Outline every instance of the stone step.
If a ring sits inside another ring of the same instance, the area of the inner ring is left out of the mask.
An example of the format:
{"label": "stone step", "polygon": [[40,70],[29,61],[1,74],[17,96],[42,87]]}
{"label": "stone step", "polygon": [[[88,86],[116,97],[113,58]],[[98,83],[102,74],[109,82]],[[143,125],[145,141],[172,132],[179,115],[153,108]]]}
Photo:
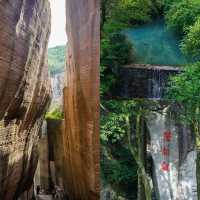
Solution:
{"label": "stone step", "polygon": [[35,198],[38,200],[53,200],[53,199],[52,195],[39,195]]}

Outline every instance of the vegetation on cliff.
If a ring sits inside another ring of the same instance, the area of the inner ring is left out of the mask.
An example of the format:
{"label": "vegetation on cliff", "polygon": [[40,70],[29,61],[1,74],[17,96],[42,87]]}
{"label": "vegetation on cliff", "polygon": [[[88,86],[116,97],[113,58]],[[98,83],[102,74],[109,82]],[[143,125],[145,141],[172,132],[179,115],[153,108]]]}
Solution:
{"label": "vegetation on cliff", "polygon": [[[200,99],[199,95],[200,75],[200,62],[194,63],[200,59],[200,0],[172,0],[144,0],[140,1],[136,0],[101,0],[101,17],[101,96],[102,100],[101,126],[102,159],[101,166],[103,179],[106,184],[110,184],[118,191],[120,195],[129,199],[143,199],[145,194],[145,199],[152,199],[152,192],[147,179],[143,177],[146,175],[146,170],[141,153],[144,147],[140,143],[142,138],[141,123],[137,128],[137,124],[143,121],[141,113],[149,111],[143,108],[150,103],[132,101],[105,101],[106,97],[109,97],[109,92],[114,86],[117,81],[118,71],[119,66],[131,63],[135,61],[134,48],[134,44],[132,45],[126,36],[124,36],[122,30],[126,28],[133,28],[153,21],[159,18],[163,18],[168,29],[172,31],[177,38],[178,36],[181,51],[188,57],[193,58],[193,64],[189,64],[185,67],[185,71],[181,75],[175,76],[172,80],[171,88],[169,90],[168,100],[178,103],[183,107],[181,116],[183,120],[196,125],[194,127],[198,137],[199,133],[199,122],[200,116],[199,111]],[[128,188],[132,187],[131,193],[121,189],[120,185],[125,182],[129,184]],[[130,140],[130,129],[131,131],[131,136],[136,138]],[[124,174],[124,169],[128,172]],[[198,139],[196,144],[199,145]],[[133,128],[130,124],[134,124]],[[131,160],[125,158],[130,158]]]}
{"label": "vegetation on cliff", "polygon": [[62,119],[64,118],[64,114],[61,109],[62,108],[55,106],[57,107],[54,107],[50,110],[48,111],[46,115],[46,119],[53,119],[57,120]]}
{"label": "vegetation on cliff", "polygon": [[200,32],[200,1],[196,0],[189,1],[185,0],[182,0],[170,8],[167,17],[168,26],[173,29],[176,33],[180,35],[182,39],[181,46],[184,53],[188,56],[193,58],[196,63],[186,66],[183,73],[172,78],[171,83],[169,87],[168,96],[169,100],[173,103],[179,104],[182,112],[179,115],[180,120],[190,124],[193,128],[196,138],[196,147],[198,155],[197,160],[197,171],[198,193],[200,199],[200,173],[199,169],[200,163],[200,134],[199,130],[200,118],[200,114],[199,110],[200,100],[199,92],[200,86]]}

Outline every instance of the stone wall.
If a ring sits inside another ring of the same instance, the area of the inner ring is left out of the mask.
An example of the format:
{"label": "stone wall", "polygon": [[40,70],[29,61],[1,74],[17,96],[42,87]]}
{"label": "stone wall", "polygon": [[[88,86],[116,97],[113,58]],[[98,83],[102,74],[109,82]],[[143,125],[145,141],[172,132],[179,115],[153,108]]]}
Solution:
{"label": "stone wall", "polygon": [[66,73],[65,78],[64,101],[65,124],[64,141],[63,139],[64,145],[65,171],[66,189],[70,199],[94,200],[99,199],[99,192],[100,188],[99,179],[99,111],[99,81],[100,35],[100,0],[66,0],[66,11],[68,43],[68,49]]}
{"label": "stone wall", "polygon": [[145,99],[143,98],[154,99],[162,99],[165,93],[167,87],[168,81],[170,76],[177,74],[181,72],[181,69],[177,67],[169,66],[159,66],[149,65],[135,64],[131,64],[133,65],[124,66],[119,68],[118,71],[118,75],[117,80],[118,80],[111,92],[111,98],[120,99],[127,99],[140,98]]}
{"label": "stone wall", "polygon": [[0,0],[0,199],[9,200],[16,198],[24,191],[28,190],[31,186],[33,177],[37,163],[38,156],[37,145],[39,130],[43,120],[45,110],[46,110],[50,100],[50,96],[51,92],[47,66],[47,55],[48,39],[50,32],[50,8],[48,0]]}
{"label": "stone wall", "polygon": [[157,112],[152,112],[148,115],[147,120],[151,140],[149,149],[153,160],[153,179],[156,196],[158,200],[197,200],[197,186],[196,169],[196,165],[197,153],[195,149],[195,141],[194,134],[191,129],[191,128],[185,125],[178,123],[176,119],[172,115],[169,106],[162,109]]}

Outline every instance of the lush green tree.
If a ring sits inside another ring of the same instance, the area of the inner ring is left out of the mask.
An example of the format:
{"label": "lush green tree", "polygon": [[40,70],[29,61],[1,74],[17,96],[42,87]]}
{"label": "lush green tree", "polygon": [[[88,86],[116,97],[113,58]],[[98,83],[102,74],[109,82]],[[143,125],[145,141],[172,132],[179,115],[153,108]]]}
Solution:
{"label": "lush green tree", "polygon": [[171,78],[170,86],[168,92],[168,96],[169,100],[173,103],[178,103],[181,107],[180,113],[178,114],[181,118],[184,121],[194,125],[200,122],[200,111],[199,113],[200,105],[200,62],[195,63],[184,68],[184,72],[180,74],[175,76]]}
{"label": "lush green tree", "polygon": [[164,12],[166,12],[173,6],[175,6],[173,5],[180,2],[180,0],[162,0],[164,8]]}
{"label": "lush green tree", "polygon": [[108,32],[110,33],[122,29],[126,27],[135,26],[149,22],[155,17],[157,17],[161,15],[164,5],[164,4],[163,0],[101,0],[101,29],[102,35],[104,32],[104,34]]}
{"label": "lush green tree", "polygon": [[189,27],[188,32],[188,33],[184,39],[183,40],[181,45],[182,47],[183,52],[189,56],[192,56],[194,59],[199,60],[200,58],[200,16],[193,26]]}
{"label": "lush green tree", "polygon": [[[138,168],[136,163],[127,145],[127,134],[126,129],[125,116],[124,112],[122,112],[125,105],[123,102],[115,101],[103,101],[101,118],[101,135],[100,133],[102,153],[101,166],[102,173],[101,173],[104,183],[113,186],[119,195],[129,199],[137,199],[137,180],[138,176],[137,174]],[[131,108],[131,102],[130,105]]]}
{"label": "lush green tree", "polygon": [[145,157],[144,158],[145,146],[144,140],[145,136],[142,128],[144,127],[142,123],[144,119],[143,117],[150,111],[149,108],[150,102],[146,103],[145,101],[108,101],[103,103],[103,113],[101,116],[101,141],[103,145],[109,146],[109,145],[113,146],[121,144],[124,144],[127,148],[135,161],[137,165],[138,171],[138,180],[141,184],[138,187],[138,197],[143,196],[138,199],[144,199],[151,200],[152,190],[149,180],[149,176],[147,175],[144,163]]}
{"label": "lush green tree", "polygon": [[130,63],[133,61],[133,48],[131,42],[130,43],[126,36],[120,33],[114,33],[110,35],[109,35],[108,39],[102,40],[102,44],[101,48],[102,52],[101,57],[101,61],[102,65],[103,65],[114,68],[117,67]]}
{"label": "lush green tree", "polygon": [[120,33],[112,33],[107,37],[102,39],[101,42],[101,94],[103,94],[108,93],[114,84],[116,80],[117,73],[118,67],[119,67],[132,62],[133,60],[133,49],[132,45],[128,40],[125,35],[124,35]]}
{"label": "lush green tree", "polygon": [[182,0],[177,3],[173,3],[169,10],[166,14],[166,19],[168,27],[176,33],[182,36],[187,32],[188,27],[189,27],[194,24],[200,14],[200,1],[198,0]]}
{"label": "lush green tree", "polygon": [[137,197],[137,177],[138,179],[137,173],[137,169],[138,171],[137,165],[130,152],[126,145],[114,144],[116,145],[101,145],[101,150],[102,154],[101,159],[101,170],[102,184],[105,185],[109,185],[116,191],[117,195],[117,196],[121,196],[127,199],[136,199]]}
{"label": "lush green tree", "polygon": [[115,10],[114,16],[117,21],[130,25],[135,25],[141,23],[145,23],[151,20],[150,15],[150,1],[146,0],[119,0],[116,11]]}

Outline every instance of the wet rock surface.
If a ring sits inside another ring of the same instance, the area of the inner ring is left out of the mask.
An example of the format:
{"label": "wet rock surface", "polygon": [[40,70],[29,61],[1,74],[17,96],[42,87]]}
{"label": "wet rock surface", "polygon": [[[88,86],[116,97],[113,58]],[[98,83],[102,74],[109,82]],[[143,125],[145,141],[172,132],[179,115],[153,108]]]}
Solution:
{"label": "wet rock surface", "polygon": [[51,92],[50,83],[48,76],[47,59],[47,53],[48,39],[50,32],[50,8],[48,0],[18,0],[14,1],[8,0],[1,0],[0,3],[0,88],[0,199],[9,200],[16,198],[22,193],[30,188],[37,163],[38,156],[37,145],[40,127],[42,123],[45,112],[49,104]]}

